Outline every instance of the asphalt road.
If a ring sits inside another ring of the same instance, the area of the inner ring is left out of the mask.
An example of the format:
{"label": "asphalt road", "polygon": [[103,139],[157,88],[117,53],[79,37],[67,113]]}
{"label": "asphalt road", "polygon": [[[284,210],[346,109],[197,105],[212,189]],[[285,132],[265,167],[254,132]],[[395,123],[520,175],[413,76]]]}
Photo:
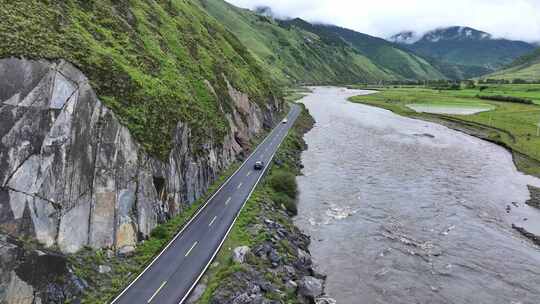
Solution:
{"label": "asphalt road", "polygon": [[[296,120],[301,110],[298,105],[293,105],[287,117],[288,123],[279,123],[242,165],[234,175],[230,177],[216,193],[185,227],[138,278],[129,285],[112,303],[119,304],[152,303],[167,304],[178,304],[184,302],[217,253],[233,225],[240,211],[265,172],[279,146]],[[254,170],[255,161],[265,161],[265,170]]]}

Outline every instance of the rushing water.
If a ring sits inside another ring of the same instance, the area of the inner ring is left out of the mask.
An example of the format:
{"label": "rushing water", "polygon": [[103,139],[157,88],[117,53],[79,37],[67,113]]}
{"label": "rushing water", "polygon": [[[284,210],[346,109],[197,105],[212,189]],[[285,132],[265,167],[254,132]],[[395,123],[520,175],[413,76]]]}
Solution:
{"label": "rushing water", "polygon": [[522,174],[517,171],[508,152],[500,147],[439,125],[402,117],[385,110],[347,102],[345,98],[369,92],[330,88],[315,88],[314,92],[302,100],[317,122],[314,129],[304,136],[310,148],[303,154],[304,176],[298,178],[300,190],[298,225],[312,236],[311,251],[321,271],[327,274],[327,293],[341,303],[363,304],[384,303],[448,303],[495,304],[540,303],[540,250],[511,228],[511,222],[540,233],[540,217],[538,211],[523,204],[529,197],[526,184],[540,186],[540,180]]}

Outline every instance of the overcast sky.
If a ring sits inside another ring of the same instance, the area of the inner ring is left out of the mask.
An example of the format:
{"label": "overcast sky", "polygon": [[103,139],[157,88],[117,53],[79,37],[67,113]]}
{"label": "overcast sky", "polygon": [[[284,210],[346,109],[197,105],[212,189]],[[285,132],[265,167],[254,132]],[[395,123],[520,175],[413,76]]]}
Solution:
{"label": "overcast sky", "polygon": [[437,27],[456,25],[468,26],[491,33],[495,36],[518,40],[535,41],[540,41],[540,0],[226,0],[240,7],[251,8],[263,5],[271,7],[277,15],[289,17],[300,17],[309,21],[335,24],[369,34],[382,37],[388,37],[393,34],[405,30],[413,30],[421,33]]}

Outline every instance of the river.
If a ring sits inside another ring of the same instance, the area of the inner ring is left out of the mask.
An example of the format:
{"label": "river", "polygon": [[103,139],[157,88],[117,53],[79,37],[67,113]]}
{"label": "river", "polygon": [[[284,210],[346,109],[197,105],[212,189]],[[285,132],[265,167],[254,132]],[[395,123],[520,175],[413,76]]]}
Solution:
{"label": "river", "polygon": [[498,146],[436,124],[402,117],[385,110],[346,101],[348,97],[371,92],[319,87],[302,100],[316,120],[316,126],[304,136],[309,148],[302,155],[304,175],[299,177],[299,213],[295,223],[312,237],[311,251],[320,271],[327,274],[326,292],[341,304],[407,303],[540,304],[540,250],[510,227],[512,223],[540,233],[540,212],[523,204],[529,197],[527,184],[540,186],[540,180],[517,172],[510,153]]}

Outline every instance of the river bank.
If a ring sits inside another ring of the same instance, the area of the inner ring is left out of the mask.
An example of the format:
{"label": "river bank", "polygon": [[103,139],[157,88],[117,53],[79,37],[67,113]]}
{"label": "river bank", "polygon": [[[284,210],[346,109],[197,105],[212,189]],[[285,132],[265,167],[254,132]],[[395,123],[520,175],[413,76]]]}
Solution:
{"label": "river bank", "polygon": [[348,97],[369,93],[336,88],[316,88],[314,93],[301,100],[310,111],[318,124],[304,137],[310,148],[302,154],[303,176],[299,177],[299,214],[294,222],[312,237],[311,251],[316,265],[327,275],[326,291],[340,303],[498,303],[535,303],[540,293],[539,285],[540,261],[536,246],[522,237],[512,228],[512,224],[538,230],[540,212],[524,203],[531,197],[527,185],[539,186],[540,180],[520,173],[514,165],[511,154],[501,147],[438,124],[400,116],[386,110],[349,102]]}

